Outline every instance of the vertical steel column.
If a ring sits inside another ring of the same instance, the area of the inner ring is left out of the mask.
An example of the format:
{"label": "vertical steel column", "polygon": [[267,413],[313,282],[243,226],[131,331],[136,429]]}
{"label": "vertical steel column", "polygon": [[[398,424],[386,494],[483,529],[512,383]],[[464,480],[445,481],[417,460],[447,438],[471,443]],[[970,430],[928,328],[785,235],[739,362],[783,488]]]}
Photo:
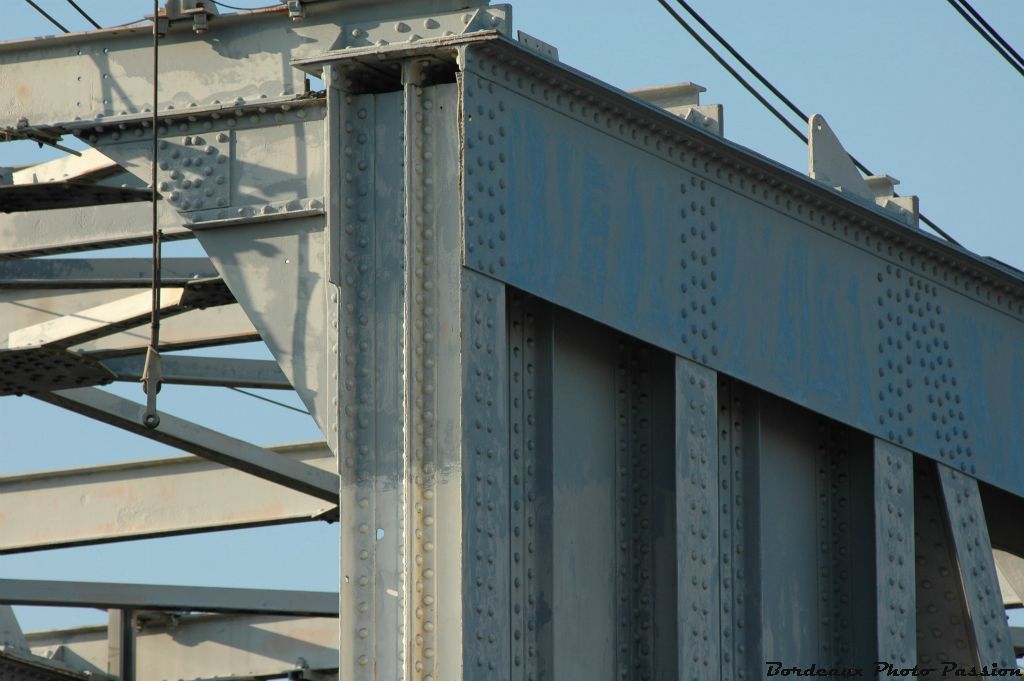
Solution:
{"label": "vertical steel column", "polygon": [[[332,351],[333,406],[337,419],[331,442],[338,447],[341,484],[341,676],[347,679],[439,679],[460,676],[463,665],[463,564],[469,555],[463,548],[463,414],[465,362],[477,351],[464,348],[474,316],[467,316],[462,304],[461,232],[456,194],[458,178],[457,95],[455,85],[424,86],[420,63],[404,64],[402,92],[331,97],[338,105],[338,186],[338,286],[330,288]],[[490,302],[495,304],[504,287],[491,281]],[[505,377],[489,368],[487,373],[496,387]],[[504,341],[503,323],[488,328]],[[487,312],[503,322],[504,307]],[[505,402],[485,406],[497,412]],[[486,347],[498,353],[494,339]]]}
{"label": "vertical steel column", "polygon": [[962,582],[969,620],[969,629],[980,664],[995,665],[1011,669],[1017,666],[996,574],[991,545],[976,479],[937,462],[939,483],[946,508],[955,559]]}
{"label": "vertical steel column", "polygon": [[875,439],[873,455],[875,560],[877,631],[877,659],[900,667],[912,667],[917,663],[915,570],[914,553],[914,460],[911,452],[885,441]]}
{"label": "vertical steel column", "polygon": [[722,678],[721,659],[722,641],[719,562],[719,482],[717,440],[718,422],[717,376],[714,371],[686,359],[676,358],[676,514],[678,589],[677,599],[679,671],[688,679],[715,681]]}
{"label": "vertical steel column", "polygon": [[617,571],[617,638],[616,665],[619,678],[652,679],[655,661],[654,620],[654,532],[652,512],[654,502],[653,473],[654,465],[652,371],[652,348],[622,337],[618,342],[619,355],[616,368],[616,425],[615,480]]}
{"label": "vertical steel column", "polygon": [[512,637],[512,681],[537,680],[543,678],[538,627],[538,613],[542,589],[542,574],[547,568],[541,562],[541,530],[538,515],[541,491],[538,455],[540,451],[540,434],[539,412],[541,408],[540,385],[541,359],[539,351],[538,324],[536,304],[520,292],[510,294],[508,302],[508,357],[510,432],[510,496],[512,540],[510,633]]}
{"label": "vertical steel column", "polygon": [[747,612],[750,607],[746,576],[749,572],[747,561],[751,558],[756,559],[756,551],[749,551],[745,516],[748,511],[746,478],[748,469],[743,388],[735,381],[723,376],[718,376],[718,454],[720,501],[719,506],[720,540],[719,553],[722,592],[721,611],[721,660],[722,678],[744,680],[748,678],[748,668],[752,662],[761,663],[750,649]]}
{"label": "vertical steel column", "polygon": [[463,333],[466,354],[464,358],[463,442],[464,526],[463,530],[464,590],[464,678],[484,681],[506,679],[510,674],[512,656],[509,626],[511,590],[509,468],[508,354],[504,284],[467,270],[463,274]]}
{"label": "vertical steel column", "polygon": [[852,645],[850,573],[851,569],[850,540],[851,524],[851,496],[848,446],[845,430],[823,419],[818,419],[818,440],[816,452],[815,494],[817,505],[818,590],[820,612],[817,616],[819,660],[831,667],[840,667],[849,661]]}
{"label": "vertical steel column", "polygon": [[136,645],[134,625],[134,614],[132,610],[124,609],[110,609],[108,613],[107,637],[108,641],[108,656],[107,671],[122,681],[135,681],[136,661]]}
{"label": "vertical steel column", "polygon": [[[395,216],[378,215],[375,208],[376,172],[375,124],[378,105],[376,96],[335,93],[328,101],[339,108],[328,111],[328,130],[337,129],[336,141],[327,154],[338,159],[327,164],[336,174],[327,178],[327,183],[338,185],[340,230],[326,240],[338,254],[328,254],[327,262],[338,262],[339,285],[329,287],[329,327],[332,341],[329,356],[332,422],[329,432],[331,447],[337,452],[340,478],[341,633],[340,652],[341,677],[367,681],[382,673],[398,679],[401,599],[388,593],[400,594],[400,571],[397,566],[401,541],[393,513],[399,501],[394,491],[396,481],[401,479],[401,442],[395,430],[401,428],[397,405],[383,403],[382,394],[388,394],[388,373],[399,374],[395,337],[378,334],[380,314],[398,314],[395,289],[377,282],[380,235],[394,236]],[[400,120],[395,102],[379,103],[389,110],[392,127]],[[396,258],[387,265],[400,269],[402,260]],[[399,172],[396,163],[381,174]]]}

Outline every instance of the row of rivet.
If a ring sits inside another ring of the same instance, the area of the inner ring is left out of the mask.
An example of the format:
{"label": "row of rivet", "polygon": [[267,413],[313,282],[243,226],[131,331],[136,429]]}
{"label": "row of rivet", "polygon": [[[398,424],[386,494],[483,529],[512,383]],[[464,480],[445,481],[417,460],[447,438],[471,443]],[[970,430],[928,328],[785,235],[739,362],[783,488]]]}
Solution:
{"label": "row of rivet", "polygon": [[816,455],[817,542],[818,546],[819,602],[819,642],[821,659],[832,665],[841,666],[847,664],[850,651],[850,610],[852,606],[850,598],[850,479],[845,427],[833,422],[821,420],[818,425],[819,440]]}
{"label": "row of rivet", "polygon": [[509,444],[507,364],[507,338],[505,328],[504,285],[474,272],[463,270],[463,379],[466,398],[463,403],[464,468],[465,498],[469,506],[465,511],[464,551],[466,587],[464,592],[465,620],[464,638],[465,678],[495,681],[508,678],[511,669],[509,625],[509,603],[511,587],[509,583]]}
{"label": "row of rivet", "polygon": [[629,375],[630,353],[627,338],[619,341],[616,365],[615,382],[615,498],[616,594],[615,614],[616,618],[616,676],[623,681],[628,681],[631,677],[632,649],[632,624],[630,615],[632,610],[631,558],[632,552],[631,478],[629,415],[630,410]]}
{"label": "row of rivet", "polygon": [[[976,470],[954,359],[955,352],[948,340],[943,290],[934,284],[901,268],[888,265],[877,274],[878,289],[879,379],[878,399],[881,403],[879,425],[887,431],[887,439],[899,444],[920,442],[920,438],[935,438],[940,460],[973,474]],[[914,425],[925,423],[915,431]]]}
{"label": "row of rivet", "polygon": [[512,526],[511,571],[511,591],[512,681],[535,681],[538,674],[536,618],[537,593],[536,520],[536,439],[537,435],[536,412],[536,320],[533,308],[521,293],[514,293],[509,301],[509,372],[510,394],[509,404],[511,441],[510,448],[510,498]]}
{"label": "row of rivet", "polygon": [[[239,97],[234,107],[187,112],[169,105],[159,116],[158,134],[209,132],[227,128],[242,128],[322,119],[326,113],[323,97],[305,98],[270,102],[247,102]],[[152,116],[143,117],[122,113],[123,119],[99,116],[95,121],[74,125],[71,133],[94,142],[101,139],[119,141],[129,136],[137,138],[145,135],[152,126]]]}
{"label": "row of rivet", "polygon": [[405,129],[406,255],[405,325],[407,334],[405,356],[407,470],[406,519],[411,563],[407,564],[405,578],[411,587],[408,620],[410,638],[408,652],[412,678],[433,681],[437,664],[436,626],[437,622],[435,562],[436,535],[435,520],[435,477],[437,473],[436,420],[437,304],[437,252],[435,234],[433,182],[434,170],[433,101],[419,84],[407,83],[404,104]]}
{"label": "row of rivet", "polygon": [[717,292],[718,270],[716,266],[718,236],[717,201],[706,181],[690,173],[684,173],[686,179],[680,183],[680,255],[679,264],[681,269],[680,298],[680,314],[682,353],[704,364],[717,357],[719,351],[717,343],[718,327]]}
{"label": "row of rivet", "polygon": [[526,306],[523,317],[523,421],[524,425],[523,446],[524,537],[525,559],[525,597],[526,629],[523,633],[525,670],[525,681],[540,681],[541,667],[538,657],[538,602],[540,595],[540,586],[538,576],[539,563],[537,550],[538,532],[537,504],[539,489],[537,472],[539,425],[537,421],[538,361],[537,342],[538,338],[537,317],[533,306]]}
{"label": "row of rivet", "polygon": [[[475,16],[474,12],[462,12],[457,14],[398,21],[392,24],[385,22],[376,22],[357,25],[347,29],[344,34],[345,49],[361,48],[370,46],[385,47],[392,44],[413,43],[423,40],[450,37],[468,30]],[[481,29],[499,28],[506,21],[505,8],[497,6],[490,8],[483,8],[479,11],[487,14],[479,24]]]}
{"label": "row of rivet", "polygon": [[878,660],[888,660],[900,667],[912,666],[916,661],[916,615],[913,556],[914,552],[913,453],[881,440],[876,440],[874,455],[874,485],[876,573],[878,580],[876,604],[878,627]]}
{"label": "row of rivet", "polygon": [[332,320],[331,337],[339,339],[331,347],[331,354],[337,358],[331,377],[340,387],[331,407],[339,412],[339,471],[342,481],[341,550],[343,591],[341,611],[342,631],[341,662],[345,678],[369,680],[374,677],[376,564],[376,501],[374,359],[373,301],[375,260],[373,212],[374,156],[373,151],[374,103],[372,97],[344,96],[341,112],[341,178],[328,178],[340,185],[340,220],[341,280],[333,299],[339,312]]}
{"label": "row of rivet", "polygon": [[772,176],[768,170],[731,153],[723,154],[718,141],[671,123],[669,119],[657,123],[630,110],[625,103],[587,93],[562,74],[555,76],[516,59],[509,59],[498,47],[482,45],[469,48],[468,63],[474,72],[559,111],[583,123],[700,175],[706,180],[850,243],[860,249],[864,248],[893,263],[952,288],[981,302],[1018,316],[1024,316],[1024,296],[979,268],[971,268],[961,260],[931,252],[902,238],[905,226],[894,231],[885,217],[866,218],[859,207],[844,205],[842,198],[828,199],[808,191],[791,180]]}
{"label": "row of rivet", "polygon": [[676,358],[676,418],[677,446],[684,450],[676,452],[677,555],[681,558],[678,569],[678,634],[680,643],[679,672],[694,681],[720,677],[720,568],[718,559],[719,489],[717,458],[717,377],[715,372],[683,358]]}
{"label": "row of rivet", "polygon": [[733,380],[722,376],[718,383],[719,474],[721,494],[719,530],[720,535],[721,589],[721,639],[722,643],[721,666],[723,679],[747,679],[746,660],[746,641],[744,551],[744,485],[743,408],[740,390]]}
{"label": "row of rivet", "polygon": [[647,345],[631,344],[628,368],[628,452],[630,516],[630,545],[631,557],[629,568],[631,579],[630,618],[632,651],[631,658],[632,678],[638,681],[650,681],[654,675],[654,593],[653,468],[653,449],[651,379],[651,350]]}
{"label": "row of rivet", "polygon": [[508,236],[506,215],[508,206],[506,164],[509,145],[509,130],[505,116],[506,104],[496,94],[497,90],[494,84],[467,71],[462,79],[464,140],[463,159],[466,238],[465,243],[467,264],[485,273],[495,274],[503,270],[507,264],[506,243]]}

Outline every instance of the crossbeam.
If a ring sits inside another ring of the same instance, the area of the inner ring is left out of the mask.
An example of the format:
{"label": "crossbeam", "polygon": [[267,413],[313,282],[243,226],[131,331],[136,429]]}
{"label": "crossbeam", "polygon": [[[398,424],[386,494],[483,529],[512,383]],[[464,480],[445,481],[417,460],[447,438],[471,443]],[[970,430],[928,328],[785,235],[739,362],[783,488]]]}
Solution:
{"label": "crossbeam", "polygon": [[12,605],[84,607],[107,609],[136,609],[301,616],[310,617],[338,617],[338,593],[325,592],[226,588],[116,583],[99,583],[38,580],[0,579],[0,603]]}
{"label": "crossbeam", "polygon": [[[136,326],[148,320],[152,310],[152,295],[148,292],[141,292],[107,303],[11,332],[8,337],[7,349],[13,350],[45,346],[67,347]],[[167,316],[185,309],[181,304],[185,293],[185,288],[162,287],[160,291],[161,314]]]}
{"label": "crossbeam", "polygon": [[337,504],[339,497],[339,483],[337,475],[284,457],[274,452],[212,430],[186,420],[162,413],[159,426],[151,430],[143,425],[145,406],[95,388],[74,389],[35,394],[35,398],[227,466],[231,467],[309,495]]}
{"label": "crossbeam", "polygon": [[[161,347],[163,351],[181,350],[257,341],[261,340],[260,335],[239,305],[233,305],[193,310],[161,322]],[[71,350],[97,358],[106,358],[144,353],[149,343],[149,324],[75,346]]]}
{"label": "crossbeam", "polygon": [[[0,261],[0,289],[67,289],[148,288],[152,285],[151,270],[151,260],[147,258],[61,258],[40,260],[34,259]],[[168,286],[180,286],[194,279],[215,277],[219,275],[207,258],[162,258],[161,263],[161,281]]]}
{"label": "crossbeam", "polygon": [[[332,509],[325,501],[195,456],[188,456],[0,477],[0,554],[13,553],[233,529],[312,521]],[[336,460],[324,442],[280,446],[273,449],[278,456],[327,471],[337,468]],[[53,509],[67,508],[68,499],[78,500],[72,512],[59,513],[59,522],[37,522]],[[3,614],[0,608],[0,639],[4,638]]]}
{"label": "crossbeam", "polygon": [[[291,389],[291,384],[275,361],[269,360],[237,359],[210,357],[168,355],[161,358],[161,378],[164,383],[173,384],[280,389],[284,390]],[[134,382],[140,381],[145,367],[145,359],[142,355],[103,360],[101,364],[115,375],[115,380]]]}
{"label": "crossbeam", "polygon": [[[125,203],[77,208],[64,208],[46,211],[0,214],[0,260],[144,244],[151,242],[150,206],[144,203]],[[193,238],[194,234],[182,224],[174,210],[161,201],[158,205],[158,218],[164,241],[170,241]]]}
{"label": "crossbeam", "polygon": [[[144,680],[177,679],[280,678],[302,666],[304,679],[312,671],[329,672],[338,668],[339,625],[337,619],[250,615],[201,614],[178,616],[161,616],[143,611],[137,614],[137,677]],[[76,668],[95,672],[105,672],[108,661],[107,629],[104,625],[29,633],[27,637],[34,654],[63,662]]]}

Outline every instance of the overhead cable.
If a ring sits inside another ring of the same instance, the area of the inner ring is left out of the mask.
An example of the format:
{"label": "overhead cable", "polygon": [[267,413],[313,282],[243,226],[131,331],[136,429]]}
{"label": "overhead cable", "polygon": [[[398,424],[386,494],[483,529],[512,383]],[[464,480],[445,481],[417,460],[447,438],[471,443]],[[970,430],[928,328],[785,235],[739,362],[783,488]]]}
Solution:
{"label": "overhead cable", "polygon": [[101,29],[103,27],[99,24],[76,3],[75,0],[67,0],[68,3],[91,24],[97,29]]}
{"label": "overhead cable", "polygon": [[966,0],[960,0],[961,3],[968,11],[1000,44],[1004,48],[1021,64],[1024,65],[1024,58],[988,23],[980,13],[976,11],[970,3]]}
{"label": "overhead cable", "polygon": [[212,3],[219,6],[224,8],[229,9],[240,11],[252,11],[262,9],[266,9],[272,7],[276,7],[276,5],[272,5],[259,7],[240,7],[227,4],[223,3],[218,0],[211,0]]}
{"label": "overhead cable", "polygon": [[247,391],[233,386],[229,386],[230,389],[241,394],[267,402],[283,408],[307,415],[311,415],[308,411],[271,399],[258,394]]}
{"label": "overhead cable", "polygon": [[27,4],[28,4],[49,21],[63,32],[66,33],[70,33],[69,29],[68,29],[55,19],[32,0],[25,0]]}
{"label": "overhead cable", "polygon": [[744,78],[706,41],[664,0],[657,0],[662,6],[696,41],[752,95],[794,134],[806,143],[808,142],[807,136],[795,126],[776,108],[769,102]]}
{"label": "overhead cable", "polygon": [[[1006,43],[971,6],[969,15],[965,7],[969,5],[965,1],[962,6],[955,0],[946,0],[975,31],[985,39],[1020,75],[1024,76],[1024,62],[1016,51]],[[976,16],[985,26],[980,25],[971,15]],[[1010,50],[1004,49],[1004,45]]]}
{"label": "overhead cable", "polygon": [[[772,105],[745,79],[664,0],[657,0],[665,10],[724,68],[751,94],[805,144],[809,143],[808,137],[789,121],[777,108]],[[805,123],[809,117],[777,88],[747,60],[697,12],[684,0],[675,1],[720,43],[752,74],[795,114]],[[923,214],[919,214],[919,219],[952,244],[961,245],[956,240]],[[867,175],[875,174],[855,157],[848,153],[850,160],[856,167]]]}

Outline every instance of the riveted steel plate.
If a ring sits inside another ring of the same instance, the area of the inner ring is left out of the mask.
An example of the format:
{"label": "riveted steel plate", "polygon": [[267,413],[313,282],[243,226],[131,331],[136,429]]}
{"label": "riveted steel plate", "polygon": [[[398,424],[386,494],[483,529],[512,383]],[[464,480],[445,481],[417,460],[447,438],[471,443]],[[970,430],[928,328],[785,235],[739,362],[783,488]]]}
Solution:
{"label": "riveted steel plate", "polygon": [[114,375],[97,362],[68,351],[45,348],[33,348],[20,350],[0,350],[0,396],[41,392],[61,389],[85,387],[109,383],[114,380]]}
{"label": "riveted steel plate", "polygon": [[1024,288],[1005,272],[947,246],[939,246],[873,208],[843,199],[834,192],[597,84],[572,71],[499,42],[468,46],[463,84],[465,260],[468,267],[864,431],[1018,493],[1024,492],[1024,462],[1016,453],[1024,428],[1014,406],[1024,401],[1024,360],[1015,347],[1024,332]]}
{"label": "riveted steel plate", "polygon": [[915,612],[917,608],[915,584],[914,537],[914,460],[911,452],[881,440],[876,440],[874,451],[875,569],[877,585],[876,611],[878,619],[877,632],[878,660],[890,661],[895,666],[912,667],[917,661]]}
{"label": "riveted steel plate", "polygon": [[702,679],[721,679],[721,623],[719,562],[710,557],[718,556],[720,519],[717,512],[719,499],[717,374],[709,369],[680,357],[676,363],[676,505],[678,574],[679,668]]}

